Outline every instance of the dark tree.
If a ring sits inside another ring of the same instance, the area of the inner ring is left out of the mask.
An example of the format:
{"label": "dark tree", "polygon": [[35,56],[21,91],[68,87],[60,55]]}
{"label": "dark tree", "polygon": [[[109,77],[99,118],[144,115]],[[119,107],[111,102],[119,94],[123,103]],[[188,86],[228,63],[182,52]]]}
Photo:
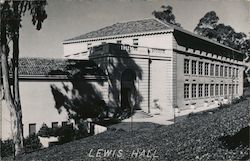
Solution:
{"label": "dark tree", "polygon": [[[0,4],[0,28],[1,32],[0,39],[0,45],[1,67],[1,90],[3,90],[3,97],[6,103],[10,110],[11,116],[11,123],[13,134],[13,139],[15,146],[15,155],[20,154],[23,150],[23,137],[22,116],[22,112],[21,108],[19,92],[18,75],[18,70],[19,48],[19,30],[21,26],[21,22],[22,18],[27,11],[30,11],[32,18],[32,23],[36,26],[37,30],[40,30],[42,26],[42,22],[48,17],[45,11],[46,0],[25,0],[21,1],[13,0],[2,0]],[[10,74],[10,66],[12,66],[12,72],[13,86],[11,89]],[[9,54],[10,50],[9,46],[9,42],[13,43],[12,55]],[[10,58],[12,58],[12,62],[7,61]]]}
{"label": "dark tree", "polygon": [[159,11],[154,11],[151,13],[155,16],[154,17],[164,22],[169,23],[173,25],[175,25],[179,27],[181,27],[180,23],[177,23],[175,19],[175,15],[173,13],[173,7],[168,5],[169,6],[162,5],[161,8],[163,10]]}

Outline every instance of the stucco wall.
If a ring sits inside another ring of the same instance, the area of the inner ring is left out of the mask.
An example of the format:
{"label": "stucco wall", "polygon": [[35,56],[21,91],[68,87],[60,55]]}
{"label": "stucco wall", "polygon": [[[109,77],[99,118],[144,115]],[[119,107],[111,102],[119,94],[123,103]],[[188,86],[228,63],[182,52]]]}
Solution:
{"label": "stucco wall", "polygon": [[[57,122],[60,127],[63,121],[67,121],[68,119],[67,113],[64,109],[59,113],[55,107],[55,101],[51,89],[50,85],[52,84],[58,86],[65,95],[63,88],[63,83],[69,87],[69,89],[72,89],[72,85],[70,82],[50,81],[20,81],[20,92],[22,109],[23,115],[24,133],[24,137],[28,136],[29,132],[29,123],[36,123],[36,131],[37,133],[43,123],[46,123],[50,128],[52,123],[53,122]],[[3,114],[2,125],[2,129],[4,129],[2,135],[3,139],[11,137],[10,122],[10,116],[9,111],[4,101],[3,100],[2,116]],[[108,89],[106,83],[102,84],[98,83],[98,81],[90,81],[89,83],[93,85],[96,89],[98,91],[103,95],[103,99],[107,101],[107,96],[103,92]],[[70,98],[70,94],[66,94],[69,96]]]}
{"label": "stucco wall", "polygon": [[[72,55],[69,57],[71,58],[88,59],[88,54],[85,53],[81,55],[73,55],[80,52],[85,52],[89,49],[86,48],[100,45],[104,42],[107,43],[117,43],[117,40],[121,40],[121,42],[122,44],[133,45],[133,39],[138,39],[138,46],[140,46],[165,49],[170,49],[172,48],[172,44],[171,42],[172,40],[170,36],[165,36],[170,34],[168,32],[167,34],[149,35],[140,36],[122,37],[124,38],[118,37],[114,37],[111,39],[101,40],[93,41],[81,42],[69,44],[63,44],[64,52],[64,56]],[[87,44],[92,44],[88,46]]]}

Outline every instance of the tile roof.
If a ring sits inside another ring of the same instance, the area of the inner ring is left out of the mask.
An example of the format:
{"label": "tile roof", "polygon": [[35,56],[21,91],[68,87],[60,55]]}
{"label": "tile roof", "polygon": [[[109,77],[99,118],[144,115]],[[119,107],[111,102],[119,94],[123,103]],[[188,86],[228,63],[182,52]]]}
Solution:
{"label": "tile roof", "polygon": [[102,76],[106,75],[104,73],[93,61],[89,60],[69,60],[65,59],[45,58],[20,58],[19,61],[19,75],[22,76],[44,76],[61,75],[65,75],[65,76],[69,75],[69,66],[72,65],[76,65],[76,63],[80,69],[81,67],[82,74],[86,76]]}
{"label": "tile roof", "polygon": [[113,24],[113,25],[102,28],[98,30],[87,33],[70,39],[64,41],[71,41],[85,39],[101,37],[117,35],[129,34],[136,33],[153,31],[157,31],[161,30],[170,29],[170,28],[168,25],[164,24],[158,20],[154,19],[146,19],[142,20],[132,21],[126,22]]}

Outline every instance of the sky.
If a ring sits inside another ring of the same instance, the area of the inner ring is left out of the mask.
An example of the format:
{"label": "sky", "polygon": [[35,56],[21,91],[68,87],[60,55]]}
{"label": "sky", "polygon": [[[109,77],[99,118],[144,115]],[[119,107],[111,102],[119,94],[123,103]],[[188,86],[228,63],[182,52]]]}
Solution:
{"label": "sky", "polygon": [[181,24],[184,29],[191,31],[193,30],[201,18],[209,11],[215,11],[220,19],[219,22],[232,26],[237,32],[243,32],[247,34],[249,33],[250,23],[250,0],[47,0],[48,4],[46,7],[48,17],[44,22],[41,30],[37,31],[31,22],[31,16],[27,12],[22,21],[22,27],[20,31],[20,57],[42,57],[59,58],[63,56],[63,48],[62,41],[109,25],[119,22],[124,22],[132,20],[138,20],[142,19],[153,18],[152,12],[155,10],[159,10],[162,5],[171,5],[177,22]]}

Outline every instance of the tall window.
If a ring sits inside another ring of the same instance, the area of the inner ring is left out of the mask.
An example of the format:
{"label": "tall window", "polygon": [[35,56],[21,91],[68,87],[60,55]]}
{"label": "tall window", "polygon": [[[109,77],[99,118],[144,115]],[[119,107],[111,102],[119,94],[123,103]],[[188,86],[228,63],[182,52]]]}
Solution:
{"label": "tall window", "polygon": [[225,72],[225,77],[227,77],[228,73],[228,68],[229,67],[225,66],[225,70],[224,74]]}
{"label": "tall window", "polygon": [[238,89],[239,85],[237,83],[236,88],[236,94],[238,94]]}
{"label": "tall window", "polygon": [[220,84],[220,95],[223,95],[223,84]]}
{"label": "tall window", "polygon": [[194,60],[192,60],[192,74],[196,74],[196,67],[197,69],[196,65],[196,61]]}
{"label": "tall window", "polygon": [[58,122],[52,122],[52,128],[58,128]]}
{"label": "tall window", "polygon": [[219,76],[219,65],[216,65],[215,68],[215,76]]}
{"label": "tall window", "polygon": [[214,84],[211,84],[210,87],[210,96],[214,96]]}
{"label": "tall window", "polygon": [[235,68],[232,68],[232,76],[235,77]]}
{"label": "tall window", "polygon": [[36,132],[36,124],[34,123],[30,124],[29,125],[29,135],[35,134]]}
{"label": "tall window", "polygon": [[197,89],[196,84],[192,84],[192,98],[196,97],[196,91],[197,93],[196,89],[196,87]]}
{"label": "tall window", "polygon": [[215,96],[218,96],[219,94],[219,84],[216,84],[215,89]]}
{"label": "tall window", "polygon": [[134,39],[133,40],[133,44],[134,46],[138,46],[139,45],[138,40],[138,38]]}
{"label": "tall window", "polygon": [[205,84],[205,97],[209,96],[208,95],[208,92],[209,84]]}
{"label": "tall window", "polygon": [[224,90],[224,95],[227,95],[228,87],[227,83],[226,85],[225,83]]}
{"label": "tall window", "polygon": [[223,77],[223,66],[220,66],[220,77]]}
{"label": "tall window", "polygon": [[211,64],[210,67],[210,76],[214,76],[214,64]]}
{"label": "tall window", "polygon": [[239,69],[237,67],[236,72],[236,78],[238,78],[239,73]]}
{"label": "tall window", "polygon": [[232,75],[232,70],[230,66],[229,68],[229,77],[233,76]]}
{"label": "tall window", "polygon": [[185,74],[189,74],[189,59],[184,59],[184,72]]}
{"label": "tall window", "polygon": [[208,72],[209,68],[208,70],[209,66],[209,63],[205,63],[205,75],[206,75],[210,74]]}
{"label": "tall window", "polygon": [[233,84],[232,87],[232,94],[235,94],[235,84]]}
{"label": "tall window", "polygon": [[199,68],[198,69],[199,75],[203,75],[203,62],[199,62]]}
{"label": "tall window", "polygon": [[189,84],[184,84],[184,98],[189,98]]}
{"label": "tall window", "polygon": [[199,91],[198,94],[199,97],[203,97],[203,84],[199,84],[198,91]]}
{"label": "tall window", "polygon": [[229,95],[232,94],[232,86],[233,85],[229,84]]}

